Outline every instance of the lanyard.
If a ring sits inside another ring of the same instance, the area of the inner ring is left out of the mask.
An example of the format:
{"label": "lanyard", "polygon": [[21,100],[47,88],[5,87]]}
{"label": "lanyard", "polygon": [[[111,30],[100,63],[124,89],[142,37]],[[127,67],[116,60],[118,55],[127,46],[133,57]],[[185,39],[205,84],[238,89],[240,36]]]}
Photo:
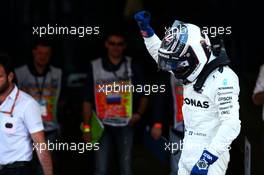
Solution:
{"label": "lanyard", "polygon": [[37,76],[34,76],[35,80],[39,95],[39,99],[41,100],[43,95],[44,86],[46,81],[46,76],[47,76],[46,74],[43,78],[43,80],[41,84],[39,82]]}
{"label": "lanyard", "polygon": [[[126,57],[124,61],[125,67],[125,78],[124,76],[125,79],[129,79],[129,76],[127,62]],[[113,74],[114,74],[115,78],[119,80],[122,79],[122,78],[117,76],[116,71],[112,70]]]}
{"label": "lanyard", "polygon": [[16,101],[17,101],[19,94],[19,89],[18,89],[16,94],[14,102],[11,107],[11,110],[9,111],[0,111],[0,113],[2,113],[10,115],[12,117],[13,117],[13,113]]}

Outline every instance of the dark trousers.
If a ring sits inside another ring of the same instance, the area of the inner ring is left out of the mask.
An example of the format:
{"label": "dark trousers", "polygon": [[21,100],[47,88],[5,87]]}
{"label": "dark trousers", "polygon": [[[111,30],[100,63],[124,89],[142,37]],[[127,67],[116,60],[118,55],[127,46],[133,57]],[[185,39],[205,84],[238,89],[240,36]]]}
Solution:
{"label": "dark trousers", "polygon": [[131,167],[131,154],[133,142],[133,128],[129,126],[121,127],[119,127],[105,126],[105,129],[99,141],[100,146],[99,150],[95,152],[95,175],[104,175],[109,174],[107,165],[109,161],[109,153],[114,151],[112,149],[116,148],[117,153],[118,154],[113,156],[118,158],[119,169],[121,175],[130,175],[132,174]]}
{"label": "dark trousers", "polygon": [[32,175],[32,171],[31,166],[23,166],[25,167],[11,168],[5,168],[1,170],[0,171],[0,175]]}

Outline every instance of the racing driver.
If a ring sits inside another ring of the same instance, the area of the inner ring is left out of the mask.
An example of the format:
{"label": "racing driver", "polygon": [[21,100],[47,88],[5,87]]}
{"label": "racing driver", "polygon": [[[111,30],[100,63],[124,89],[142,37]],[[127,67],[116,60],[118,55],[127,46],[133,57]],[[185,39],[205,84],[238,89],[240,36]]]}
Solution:
{"label": "racing driver", "polygon": [[182,108],[185,129],[182,154],[178,166],[179,166],[178,175],[225,175],[228,166],[230,145],[240,132],[239,107],[238,97],[239,95],[239,81],[237,76],[228,66],[230,61],[225,54],[214,54],[210,41],[207,35],[201,32],[201,30],[198,26],[176,20],[173,24],[170,29],[166,31],[165,36],[162,41],[158,37],[154,32],[150,25],[150,14],[145,11],[138,11],[134,17],[138,24],[148,50],[151,55],[157,63],[160,69],[171,72],[175,77],[183,83],[184,87],[184,104]]}

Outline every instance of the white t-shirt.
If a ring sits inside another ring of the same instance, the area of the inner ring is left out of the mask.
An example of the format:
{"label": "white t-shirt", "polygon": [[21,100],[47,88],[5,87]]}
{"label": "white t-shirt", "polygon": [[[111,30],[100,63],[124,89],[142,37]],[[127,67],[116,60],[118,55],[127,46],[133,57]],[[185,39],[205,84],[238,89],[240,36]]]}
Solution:
{"label": "white t-shirt", "polygon": [[[264,90],[264,63],[260,68],[259,74],[256,82],[255,88],[253,92],[254,95],[260,92],[263,92]],[[263,122],[264,120],[264,106],[263,104],[262,116]]]}
{"label": "white t-shirt", "polygon": [[[38,104],[32,97],[20,90],[16,102],[14,106],[13,115],[7,114],[3,112],[0,112],[0,164],[3,165],[12,163],[16,161],[30,161],[32,158],[33,147],[31,139],[30,134],[44,130],[41,117],[40,108]],[[16,86],[0,106],[0,111],[10,112],[13,104],[14,104],[18,89]]]}

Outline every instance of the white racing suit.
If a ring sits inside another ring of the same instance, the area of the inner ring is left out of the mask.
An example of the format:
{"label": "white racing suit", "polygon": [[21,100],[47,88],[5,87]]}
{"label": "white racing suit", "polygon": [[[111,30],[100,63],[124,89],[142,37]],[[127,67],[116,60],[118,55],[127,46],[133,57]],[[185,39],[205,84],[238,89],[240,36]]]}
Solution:
{"label": "white racing suit", "polygon": [[[185,126],[185,130],[182,153],[180,158],[178,175],[190,175],[191,170],[200,158],[205,147],[209,152],[218,157],[217,161],[210,165],[208,171],[208,175],[224,175],[227,169],[229,158],[229,151],[231,142],[237,137],[240,131],[239,108],[238,95],[239,97],[239,85],[238,78],[234,72],[227,66],[224,66],[222,71],[216,70],[209,74],[200,92],[199,93],[194,90],[193,86],[195,82],[185,85],[184,86],[184,102],[182,110]],[[149,38],[144,38],[147,49],[156,62],[158,61],[158,49],[160,48],[161,40],[155,35]]]}

